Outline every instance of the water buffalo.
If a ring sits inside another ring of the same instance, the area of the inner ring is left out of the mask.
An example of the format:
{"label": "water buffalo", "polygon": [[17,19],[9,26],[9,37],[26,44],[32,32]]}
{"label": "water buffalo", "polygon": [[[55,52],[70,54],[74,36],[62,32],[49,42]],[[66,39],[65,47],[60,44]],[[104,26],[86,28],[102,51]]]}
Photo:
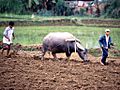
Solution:
{"label": "water buffalo", "polygon": [[71,34],[67,32],[52,32],[54,33],[50,33],[44,37],[43,41],[42,50],[42,56],[41,58],[43,59],[46,52],[48,51],[52,52],[53,57],[56,58],[57,58],[56,55],[56,53],[66,53],[66,56],[69,58],[73,52],[77,52],[79,56],[83,61],[87,61],[87,50],[83,47],[78,39]]}

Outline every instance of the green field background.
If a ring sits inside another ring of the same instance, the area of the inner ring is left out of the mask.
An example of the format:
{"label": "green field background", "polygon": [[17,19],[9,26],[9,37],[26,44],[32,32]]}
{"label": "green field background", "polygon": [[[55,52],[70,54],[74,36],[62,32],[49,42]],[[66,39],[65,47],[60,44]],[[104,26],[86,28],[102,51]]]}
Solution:
{"label": "green field background", "polygon": [[[80,40],[84,47],[89,48],[98,48],[99,46],[98,41],[100,36],[104,34],[104,30],[107,28],[98,27],[94,27],[78,26],[16,26],[14,31],[16,36],[16,40],[15,38],[14,43],[19,43],[23,45],[41,44],[43,39],[48,33],[53,32],[69,32],[73,34],[75,36]],[[109,28],[111,31],[111,36],[113,41],[116,45],[116,48],[120,49],[120,29],[118,28]],[[5,28],[6,27],[0,27],[0,40],[2,40],[2,36],[3,36],[2,34]]]}

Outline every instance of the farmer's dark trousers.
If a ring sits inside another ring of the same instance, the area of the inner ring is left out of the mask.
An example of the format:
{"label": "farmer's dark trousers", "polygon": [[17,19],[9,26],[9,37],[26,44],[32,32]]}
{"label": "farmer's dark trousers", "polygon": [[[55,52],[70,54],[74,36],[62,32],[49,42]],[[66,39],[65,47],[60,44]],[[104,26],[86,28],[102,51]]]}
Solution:
{"label": "farmer's dark trousers", "polygon": [[102,57],[101,62],[104,64],[106,64],[106,59],[108,56],[108,49],[104,48],[102,48]]}

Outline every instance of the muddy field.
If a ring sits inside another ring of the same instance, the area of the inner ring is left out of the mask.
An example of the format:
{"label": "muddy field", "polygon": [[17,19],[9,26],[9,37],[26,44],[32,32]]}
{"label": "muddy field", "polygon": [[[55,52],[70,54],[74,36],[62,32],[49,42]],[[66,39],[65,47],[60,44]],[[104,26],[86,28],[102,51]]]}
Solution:
{"label": "muddy field", "polygon": [[54,60],[51,55],[47,54],[44,61],[42,61],[37,58],[35,58],[35,55],[39,55],[39,52],[37,51],[21,51],[17,53],[20,55],[13,56],[10,58],[6,58],[5,55],[1,55],[0,53],[0,90],[120,90],[120,58],[117,58],[109,57],[108,60],[109,65],[105,66],[102,66],[99,61],[100,61],[100,57],[95,57],[91,55],[89,55],[89,59],[91,61],[87,63],[83,63],[81,59],[80,60],[78,56],[76,53],[72,54],[72,56],[69,61],[64,58],[66,58],[64,54],[58,54],[59,60]]}

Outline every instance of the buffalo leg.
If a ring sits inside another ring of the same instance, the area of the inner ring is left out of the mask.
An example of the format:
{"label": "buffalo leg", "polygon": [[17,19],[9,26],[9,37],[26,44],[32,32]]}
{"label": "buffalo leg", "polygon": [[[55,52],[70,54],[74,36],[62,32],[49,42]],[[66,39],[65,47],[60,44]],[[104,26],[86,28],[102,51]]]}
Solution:
{"label": "buffalo leg", "polygon": [[53,53],[52,54],[55,60],[56,59],[57,61],[57,58],[56,53],[51,52]]}
{"label": "buffalo leg", "polygon": [[68,61],[70,59],[71,53],[66,53],[67,59]]}
{"label": "buffalo leg", "polygon": [[40,54],[40,59],[43,60],[44,60],[44,57],[45,53],[41,53],[43,54]]}
{"label": "buffalo leg", "polygon": [[42,49],[42,54],[40,54],[40,59],[43,60],[44,60],[44,56],[46,53],[46,51],[43,47]]}
{"label": "buffalo leg", "polygon": [[1,55],[2,54],[3,55],[5,49],[2,49]]}

